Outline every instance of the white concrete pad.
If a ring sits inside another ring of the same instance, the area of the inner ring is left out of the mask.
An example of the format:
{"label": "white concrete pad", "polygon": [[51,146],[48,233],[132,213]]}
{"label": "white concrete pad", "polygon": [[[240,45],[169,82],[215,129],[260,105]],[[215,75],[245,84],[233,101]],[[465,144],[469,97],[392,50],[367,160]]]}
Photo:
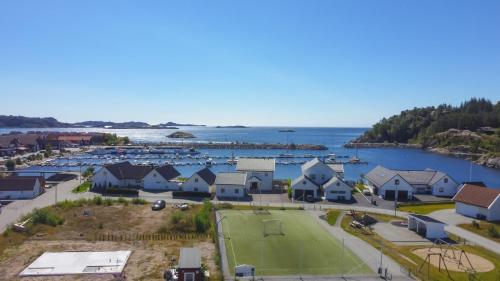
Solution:
{"label": "white concrete pad", "polygon": [[84,274],[118,274],[122,272],[131,253],[131,251],[110,251],[108,252],[45,252],[19,274],[22,276],[32,276],[55,275]]}

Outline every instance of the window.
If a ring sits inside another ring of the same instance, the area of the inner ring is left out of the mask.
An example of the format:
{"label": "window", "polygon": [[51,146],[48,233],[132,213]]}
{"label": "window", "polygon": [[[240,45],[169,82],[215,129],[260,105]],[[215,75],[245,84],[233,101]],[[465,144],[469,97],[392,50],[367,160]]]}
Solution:
{"label": "window", "polygon": [[322,181],[323,180],[325,179],[325,175],[322,174],[321,177]]}
{"label": "window", "polygon": [[304,185],[308,184],[307,183],[305,180],[301,183]]}
{"label": "window", "polygon": [[239,192],[239,189],[235,189],[234,192],[236,194],[240,193]]}
{"label": "window", "polygon": [[263,174],[267,177],[268,175],[268,173]]}
{"label": "window", "polygon": [[106,177],[107,173],[105,170],[103,173]]}
{"label": "window", "polygon": [[448,183],[448,178],[445,178],[444,181],[444,183]]}
{"label": "window", "polygon": [[314,174],[312,174],[310,175],[311,179],[315,180],[316,179],[316,175]]}
{"label": "window", "polygon": [[439,187],[439,192],[443,192],[444,190],[445,189],[441,187],[440,189]]}
{"label": "window", "polygon": [[156,173],[153,173],[153,177],[156,177]]}
{"label": "window", "polygon": [[196,184],[198,182],[198,178],[195,178],[194,182],[195,181]]}
{"label": "window", "polygon": [[198,188],[196,186],[194,189],[195,192],[198,192]]}
{"label": "window", "polygon": [[400,180],[398,179],[396,179],[394,183],[396,184],[394,185],[399,185],[400,184]]}
{"label": "window", "polygon": [[336,186],[340,186],[340,183],[338,182],[337,181]]}
{"label": "window", "polygon": [[225,189],[223,188],[221,188],[221,193],[225,193]]}
{"label": "window", "polygon": [[187,281],[194,281],[195,279],[195,274],[192,272],[185,272],[184,275],[184,280]]}

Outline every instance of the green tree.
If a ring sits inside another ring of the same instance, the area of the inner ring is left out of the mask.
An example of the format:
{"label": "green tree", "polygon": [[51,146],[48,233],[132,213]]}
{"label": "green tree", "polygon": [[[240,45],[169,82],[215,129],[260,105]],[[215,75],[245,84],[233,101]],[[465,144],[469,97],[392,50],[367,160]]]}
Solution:
{"label": "green tree", "polygon": [[9,159],[9,161],[8,159],[5,163],[5,167],[6,165],[7,170],[11,171],[15,170],[16,164],[14,161]]}

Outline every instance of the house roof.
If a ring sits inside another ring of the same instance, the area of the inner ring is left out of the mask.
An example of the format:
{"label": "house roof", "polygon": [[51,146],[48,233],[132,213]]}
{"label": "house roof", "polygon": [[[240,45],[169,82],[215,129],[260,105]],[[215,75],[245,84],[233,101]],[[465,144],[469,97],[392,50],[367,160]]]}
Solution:
{"label": "house roof", "polygon": [[236,168],[237,171],[249,171],[270,172],[274,172],[275,170],[275,159],[273,158],[239,158]]}
{"label": "house roof", "polygon": [[454,201],[485,208],[489,208],[489,207],[500,194],[500,189],[487,188],[475,185],[465,184],[453,198]]}
{"label": "house roof", "polygon": [[189,268],[187,269],[200,268],[201,266],[201,253],[199,249],[197,248],[180,248],[179,268],[184,269]]}
{"label": "house roof", "polygon": [[203,169],[195,173],[204,180],[208,185],[212,185],[214,184],[216,179],[216,175],[207,167]]}
{"label": "house roof", "polygon": [[308,177],[302,174],[303,175],[301,175],[297,178],[296,178],[292,181],[291,186],[293,186],[297,184],[298,184],[304,180],[308,181],[309,182],[318,187],[321,187],[312,180]]}
{"label": "house roof", "polygon": [[327,187],[336,183],[337,182],[339,182],[344,185],[349,187],[349,185],[339,178],[335,176],[333,177],[327,182],[322,186]]}
{"label": "house roof", "polygon": [[301,170],[304,171],[309,169],[314,166],[318,164],[326,165],[316,157],[317,158],[311,159],[313,160],[308,161],[301,166]]}
{"label": "house roof", "polygon": [[156,168],[155,169],[164,179],[169,180],[173,179],[181,175],[180,174],[172,165],[164,165]]}
{"label": "house roof", "polygon": [[82,135],[61,135],[57,137],[57,140],[62,141],[90,141],[92,138],[92,136]]}
{"label": "house roof", "polygon": [[41,184],[42,182],[41,177],[31,176],[33,177],[25,176],[10,176],[12,177],[0,178],[0,191],[28,191],[33,190],[35,185],[38,179],[39,180]]}
{"label": "house roof", "polygon": [[443,172],[429,169],[421,170],[394,170],[386,168],[382,166],[378,165],[364,176],[377,186],[382,186],[390,180],[395,176],[398,175],[411,185],[429,185],[429,186],[434,184],[447,175]]}
{"label": "house roof", "polygon": [[420,220],[425,222],[438,223],[444,224],[444,223],[438,220],[432,218],[428,216],[415,214],[410,214],[409,216],[415,217],[416,218]]}
{"label": "house roof", "polygon": [[13,142],[14,137],[11,135],[1,135],[0,138],[0,147],[5,148],[6,148],[10,147],[12,140]]}
{"label": "house roof", "polygon": [[138,180],[142,179],[150,172],[154,169],[152,166],[144,166],[132,165],[130,162],[126,161],[115,164],[107,165],[103,166],[119,180],[126,179],[134,179]]}
{"label": "house roof", "polygon": [[21,134],[16,136],[20,143],[20,144],[34,146],[38,144],[39,140],[42,137],[38,134]]}
{"label": "house roof", "polygon": [[229,173],[231,172],[227,172],[225,173],[219,173],[217,174],[215,184],[218,185],[243,185],[244,187],[246,180],[246,173],[240,172],[235,172]]}
{"label": "house roof", "polygon": [[335,163],[333,164],[327,164],[327,166],[331,168],[331,169],[337,173],[344,173],[344,164],[340,163]]}

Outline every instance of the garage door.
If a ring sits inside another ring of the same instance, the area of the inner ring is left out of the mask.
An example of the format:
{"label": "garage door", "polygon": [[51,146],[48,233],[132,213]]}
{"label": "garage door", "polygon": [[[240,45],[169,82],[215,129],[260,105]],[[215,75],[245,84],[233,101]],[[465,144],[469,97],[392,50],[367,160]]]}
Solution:
{"label": "garage door", "polygon": [[[398,190],[398,201],[406,201],[408,197],[408,191],[404,191]],[[395,200],[395,190],[386,190],[385,193],[385,199],[388,200]]]}
{"label": "garage door", "polygon": [[296,189],[295,192],[295,199],[303,200],[304,198],[304,193],[306,197],[308,195],[314,196],[314,191],[312,190],[306,190]]}

